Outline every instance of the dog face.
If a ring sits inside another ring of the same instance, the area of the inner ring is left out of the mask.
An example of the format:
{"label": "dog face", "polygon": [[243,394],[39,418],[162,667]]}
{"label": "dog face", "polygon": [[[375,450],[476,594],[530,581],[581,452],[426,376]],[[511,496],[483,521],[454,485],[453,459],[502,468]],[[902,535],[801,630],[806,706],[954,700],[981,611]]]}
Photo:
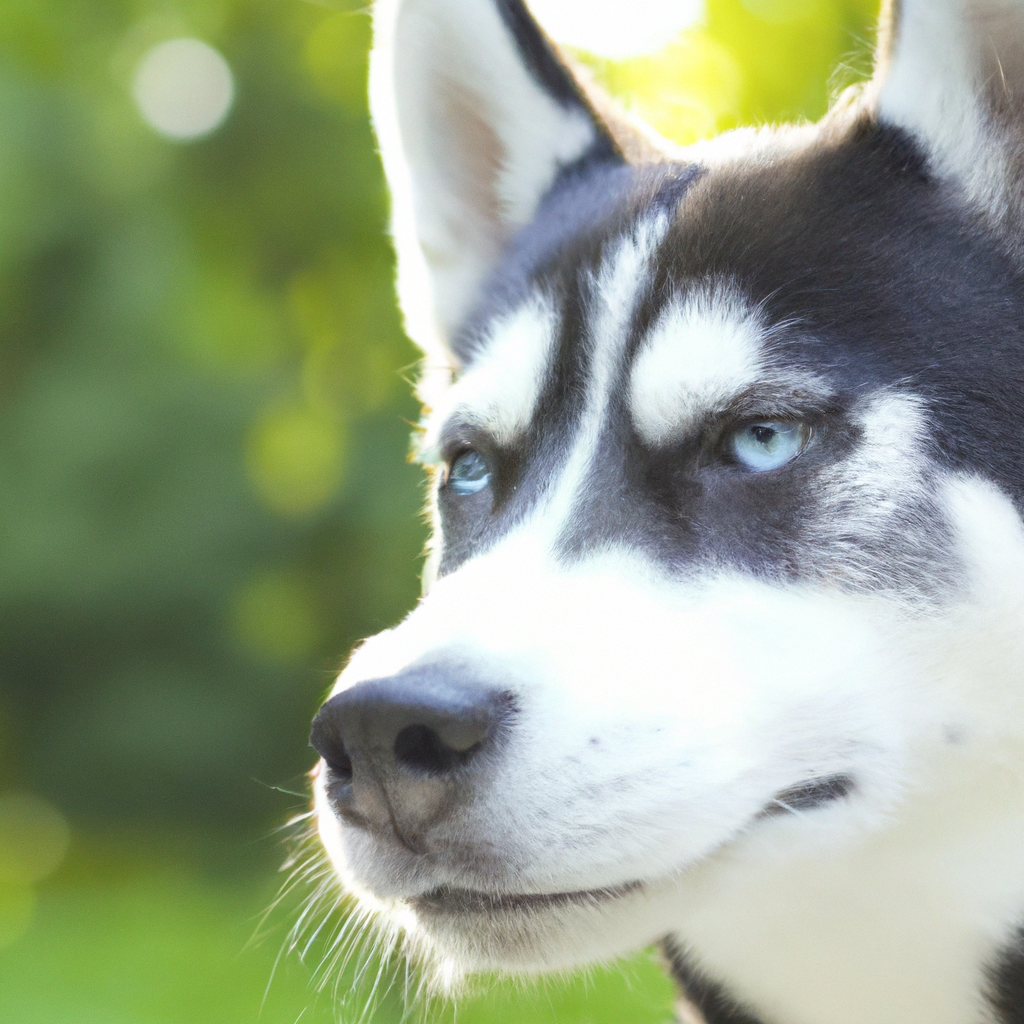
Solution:
{"label": "dog face", "polygon": [[[359,648],[314,723],[320,833],[344,884],[454,974],[464,969],[547,970],[609,957],[672,933],[728,974],[739,893],[779,876],[874,857],[896,880],[900,828],[945,829],[943,813],[915,811],[955,760],[1020,736],[1021,699],[1005,681],[1019,675],[1024,451],[1018,439],[1024,404],[1024,299],[1017,256],[1014,121],[982,87],[990,58],[974,29],[980,5],[905,3],[881,53],[875,81],[816,126],[736,134],[681,152],[656,152],[646,135],[601,113],[515,0],[395,0],[379,5],[372,77],[378,132],[393,191],[403,309],[426,354],[422,458],[431,468],[435,537],[426,596],[405,622]],[[983,19],[987,34],[998,16],[1011,75],[1024,13],[994,5]]]}

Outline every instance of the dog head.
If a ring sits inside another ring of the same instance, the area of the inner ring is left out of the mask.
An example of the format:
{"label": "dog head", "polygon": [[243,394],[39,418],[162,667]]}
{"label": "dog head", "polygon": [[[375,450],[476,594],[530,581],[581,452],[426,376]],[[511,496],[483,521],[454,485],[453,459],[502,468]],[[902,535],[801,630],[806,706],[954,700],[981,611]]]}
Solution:
{"label": "dog head", "polygon": [[923,765],[947,757],[955,739],[1018,727],[1021,701],[996,684],[1017,647],[1024,453],[1018,439],[1024,389],[1024,296],[1019,279],[1019,127],[1013,90],[1024,83],[1024,18],[1015,4],[907,1],[883,34],[874,80],[815,125],[738,132],[677,152],[618,115],[569,69],[518,0],[378,0],[371,81],[375,121],[392,193],[400,295],[410,334],[424,347],[422,460],[430,467],[435,534],[425,598],[404,622],[358,648],[313,725],[320,834],[346,887],[453,969],[547,970],[614,955],[664,935],[734,877],[734,865],[831,854],[893,827],[916,794]]}

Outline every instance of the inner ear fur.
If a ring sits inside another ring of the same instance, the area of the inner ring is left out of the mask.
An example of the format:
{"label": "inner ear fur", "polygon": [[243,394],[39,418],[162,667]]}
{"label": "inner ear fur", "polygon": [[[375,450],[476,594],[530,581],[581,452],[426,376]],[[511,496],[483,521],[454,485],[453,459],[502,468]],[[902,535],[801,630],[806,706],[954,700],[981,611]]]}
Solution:
{"label": "inner ear fur", "polygon": [[399,296],[409,334],[428,354],[428,363],[453,364],[451,343],[479,295],[482,283],[515,233],[532,220],[540,203],[562,171],[588,160],[639,161],[657,159],[656,148],[643,131],[615,112],[614,105],[577,72],[540,30],[521,0],[378,0],[374,14],[374,49],[371,58],[371,107],[392,199],[392,228],[397,250]]}
{"label": "inner ear fur", "polygon": [[1024,0],[886,0],[882,9],[873,91],[879,118],[910,132],[926,154],[932,174],[961,186],[969,199],[1005,228],[1021,236],[1022,172],[1024,165]]}

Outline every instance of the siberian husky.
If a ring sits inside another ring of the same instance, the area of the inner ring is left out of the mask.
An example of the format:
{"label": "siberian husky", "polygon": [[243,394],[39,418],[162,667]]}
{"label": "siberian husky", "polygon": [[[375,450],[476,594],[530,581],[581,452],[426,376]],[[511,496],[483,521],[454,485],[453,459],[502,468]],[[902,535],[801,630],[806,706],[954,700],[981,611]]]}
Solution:
{"label": "siberian husky", "polygon": [[543,972],[604,960],[660,940],[684,995],[683,1018],[715,1024],[1021,1024],[1024,1005],[1024,0],[899,0],[884,11],[872,81],[842,96],[819,124],[739,131],[678,151],[621,115],[565,62],[518,0],[378,0],[371,74],[373,112],[392,195],[401,302],[410,334],[424,349],[422,458],[430,472],[435,533],[423,600],[404,622],[360,646],[313,724],[319,833],[344,886],[446,978],[468,971]]}

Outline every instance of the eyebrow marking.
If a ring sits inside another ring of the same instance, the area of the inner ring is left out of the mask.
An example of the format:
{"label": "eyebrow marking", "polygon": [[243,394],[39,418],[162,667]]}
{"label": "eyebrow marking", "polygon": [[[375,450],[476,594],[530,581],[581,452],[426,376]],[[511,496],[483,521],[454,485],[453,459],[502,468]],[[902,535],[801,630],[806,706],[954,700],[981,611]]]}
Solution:
{"label": "eyebrow marking", "polygon": [[756,384],[762,375],[762,350],[768,331],[759,313],[735,287],[720,281],[669,301],[635,358],[629,385],[629,406],[634,425],[643,439],[656,446],[678,439],[695,421],[729,402],[735,396]]}
{"label": "eyebrow marking", "polygon": [[424,461],[434,461],[446,424],[456,420],[485,432],[499,445],[510,445],[527,430],[533,418],[559,325],[559,316],[549,296],[536,293],[518,307],[492,322],[478,357],[447,392],[438,406],[429,416],[421,446]]}

